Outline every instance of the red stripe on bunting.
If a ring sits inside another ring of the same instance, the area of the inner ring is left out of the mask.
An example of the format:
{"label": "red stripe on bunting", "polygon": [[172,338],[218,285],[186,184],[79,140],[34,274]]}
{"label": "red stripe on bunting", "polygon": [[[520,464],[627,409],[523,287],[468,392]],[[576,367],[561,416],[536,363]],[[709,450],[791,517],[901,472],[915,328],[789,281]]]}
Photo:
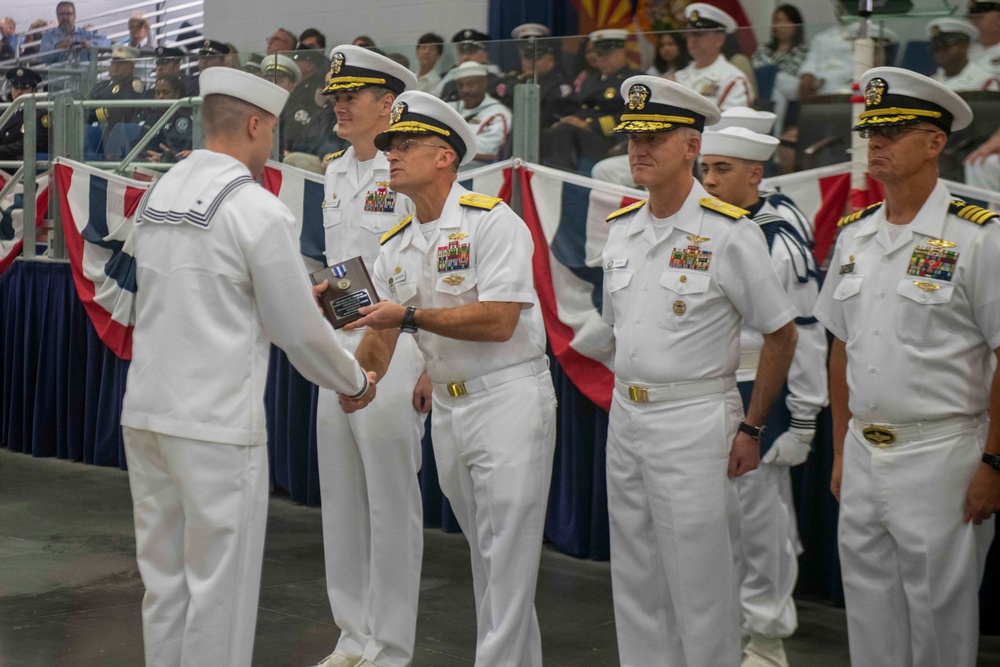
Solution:
{"label": "red stripe on bunting", "polygon": [[276,197],[278,196],[281,188],[283,175],[280,170],[269,166],[265,166],[262,176],[263,176],[263,188]]}

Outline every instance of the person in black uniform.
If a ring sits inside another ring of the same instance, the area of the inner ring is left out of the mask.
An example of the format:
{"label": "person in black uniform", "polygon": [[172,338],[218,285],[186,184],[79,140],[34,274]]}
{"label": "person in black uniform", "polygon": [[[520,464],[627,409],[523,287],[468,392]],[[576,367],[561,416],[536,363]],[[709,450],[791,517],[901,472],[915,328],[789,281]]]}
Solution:
{"label": "person in black uniform", "polygon": [[514,88],[517,84],[537,82],[540,87],[540,123],[543,128],[550,127],[562,118],[557,112],[563,100],[573,93],[572,81],[557,62],[559,46],[558,40],[551,38],[549,30],[545,25],[531,23],[519,26],[512,31],[512,37],[520,41],[519,48],[521,59],[521,73],[510,73],[496,89],[502,96],[498,98],[508,107],[513,108]]}
{"label": "person in black uniform", "polygon": [[[109,79],[97,83],[91,91],[90,99],[101,100],[149,99],[145,84],[135,76],[135,61],[139,56],[138,50],[124,45],[115,45],[112,51],[112,57],[109,67]],[[119,123],[131,123],[136,121],[139,110],[126,108],[98,108],[91,113],[91,121],[106,123],[109,130]]]}
{"label": "person in black uniform", "polygon": [[[489,55],[486,49],[486,44],[490,39],[490,35],[471,29],[464,29],[453,35],[451,42],[455,45],[457,64],[471,61],[481,64],[487,68],[487,93],[498,99],[497,89],[501,82],[501,71],[497,65],[489,62]],[[459,102],[457,84],[450,76],[454,70],[454,67],[442,79],[435,89],[433,94],[447,102]]]}
{"label": "person in black uniform", "polygon": [[184,86],[184,90],[180,97],[197,95],[197,87],[194,77],[184,73],[182,69],[183,60],[187,54],[182,48],[174,47],[158,46],[155,50],[155,75],[157,80],[170,76],[179,77]]}
{"label": "person in black uniform", "polygon": [[[23,109],[18,109],[0,129],[0,159],[9,160],[22,159],[24,152],[24,114]],[[6,76],[10,102],[23,95],[35,93],[42,79],[39,74],[27,68],[15,68],[7,71]],[[36,145],[38,153],[48,153],[48,138],[49,118],[48,114],[38,110],[36,117]]]}
{"label": "person in black uniform", "polygon": [[283,139],[286,151],[316,154],[331,124],[329,116],[324,115],[325,99],[321,93],[325,86],[324,75],[329,63],[322,51],[302,48],[293,53],[292,57],[302,73],[302,77],[291,93],[282,115],[283,123]]}
{"label": "person in black uniform", "polygon": [[[193,124],[190,109],[182,108],[175,113],[147,145],[146,156],[150,162],[175,162],[190,153],[193,143]],[[186,95],[186,85],[180,77],[167,75],[157,79],[154,89],[154,97],[158,100],[166,100],[177,99]],[[142,110],[138,119],[142,135],[166,112],[162,107]]]}
{"label": "person in black uniform", "polygon": [[557,168],[575,171],[589,175],[591,169],[596,162],[607,156],[607,152],[614,144],[613,128],[621,122],[620,117],[626,110],[626,103],[618,92],[625,79],[642,73],[628,66],[625,48],[627,30],[605,29],[592,32],[589,37],[597,54],[597,72],[589,75],[583,82],[579,92],[565,98],[553,105],[553,112],[561,117],[559,121],[541,134],[541,156],[543,164]]}

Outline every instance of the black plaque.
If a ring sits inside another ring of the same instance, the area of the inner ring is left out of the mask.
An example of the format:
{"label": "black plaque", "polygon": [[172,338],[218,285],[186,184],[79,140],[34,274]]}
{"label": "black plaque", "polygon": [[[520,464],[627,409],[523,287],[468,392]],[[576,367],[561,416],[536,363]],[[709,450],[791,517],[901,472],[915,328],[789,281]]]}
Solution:
{"label": "black plaque", "polygon": [[311,273],[310,277],[314,285],[318,285],[327,279],[329,287],[318,297],[325,316],[335,329],[339,329],[348,324],[362,318],[358,312],[359,308],[377,303],[380,301],[369,274],[361,257],[355,257],[330,267]]}

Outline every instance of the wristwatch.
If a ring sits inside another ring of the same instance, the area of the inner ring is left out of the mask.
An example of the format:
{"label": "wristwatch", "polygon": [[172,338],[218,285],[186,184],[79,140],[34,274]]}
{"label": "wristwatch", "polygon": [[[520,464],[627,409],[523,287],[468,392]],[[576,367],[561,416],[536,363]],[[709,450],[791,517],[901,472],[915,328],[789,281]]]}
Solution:
{"label": "wristwatch", "polygon": [[995,470],[1000,472],[1000,455],[994,454],[986,454],[984,453],[981,458],[982,462],[986,464]]}
{"label": "wristwatch", "polygon": [[413,305],[406,308],[406,309],[403,321],[400,327],[401,331],[406,333],[413,334],[417,332],[417,326],[415,322],[415,313],[416,309]]}
{"label": "wristwatch", "polygon": [[759,442],[761,439],[765,430],[766,426],[755,427],[750,425],[745,422],[741,422],[738,428],[738,431],[746,434],[753,438]]}

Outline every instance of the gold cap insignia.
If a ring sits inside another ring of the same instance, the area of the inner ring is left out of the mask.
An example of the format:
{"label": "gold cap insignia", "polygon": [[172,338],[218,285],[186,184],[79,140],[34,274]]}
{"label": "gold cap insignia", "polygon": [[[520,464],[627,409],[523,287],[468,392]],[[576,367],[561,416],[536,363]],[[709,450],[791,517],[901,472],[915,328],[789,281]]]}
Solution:
{"label": "gold cap insignia", "polygon": [[616,92],[614,88],[609,87],[605,90],[604,94],[604,98],[608,100],[613,100],[616,96]]}
{"label": "gold cap insignia", "polygon": [[390,120],[392,124],[399,123],[407,108],[406,102],[396,101],[392,108],[390,115]]}
{"label": "gold cap insignia", "polygon": [[686,304],[683,300],[678,300],[673,303],[672,309],[674,314],[678,316],[683,316],[686,312]]}
{"label": "gold cap insignia", "polygon": [[335,52],[331,64],[331,69],[330,71],[332,75],[339,75],[346,61],[343,52]]}
{"label": "gold cap insignia", "polygon": [[651,90],[647,86],[640,84],[634,84],[629,91],[629,101],[628,108],[631,110],[643,110],[651,94]]}
{"label": "gold cap insignia", "polygon": [[442,279],[445,283],[452,286],[456,286],[464,281],[464,276],[458,275],[450,275]]}
{"label": "gold cap insignia", "polygon": [[698,10],[694,10],[690,12],[688,19],[691,23],[696,23],[700,20],[700,16]]}
{"label": "gold cap insignia", "polygon": [[931,29],[931,37],[934,38],[939,37],[941,33],[939,26],[933,26]]}
{"label": "gold cap insignia", "polygon": [[469,235],[461,232],[457,232],[452,234],[448,236],[449,240],[461,240],[467,238]]}
{"label": "gold cap insignia", "polygon": [[865,95],[866,106],[871,107],[881,104],[883,97],[888,89],[888,84],[884,79],[876,77],[870,80],[866,86]]}
{"label": "gold cap insignia", "polygon": [[942,239],[929,239],[925,242],[929,245],[939,248],[951,248],[956,247],[956,243]]}
{"label": "gold cap insignia", "polygon": [[693,244],[698,245],[702,243],[706,242],[711,239],[707,237],[702,237],[694,235],[685,237]]}

